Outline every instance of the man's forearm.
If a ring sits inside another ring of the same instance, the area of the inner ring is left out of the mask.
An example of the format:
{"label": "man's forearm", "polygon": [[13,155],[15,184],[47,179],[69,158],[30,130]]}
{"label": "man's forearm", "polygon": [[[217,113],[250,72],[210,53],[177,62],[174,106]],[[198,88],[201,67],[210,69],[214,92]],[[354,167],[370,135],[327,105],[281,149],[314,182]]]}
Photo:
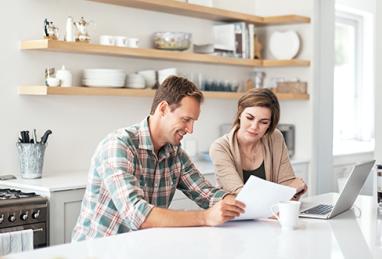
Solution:
{"label": "man's forearm", "polygon": [[202,226],[206,225],[206,211],[179,211],[168,209],[154,207],[140,228],[142,229],[146,228],[155,227],[179,227],[198,226]]}

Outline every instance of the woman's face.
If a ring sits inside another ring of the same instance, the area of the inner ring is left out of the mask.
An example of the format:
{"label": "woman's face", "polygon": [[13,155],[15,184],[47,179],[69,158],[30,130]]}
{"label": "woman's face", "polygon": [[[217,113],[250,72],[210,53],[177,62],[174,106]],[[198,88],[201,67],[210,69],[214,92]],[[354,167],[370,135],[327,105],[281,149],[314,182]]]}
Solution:
{"label": "woman's face", "polygon": [[240,127],[238,131],[239,137],[248,141],[256,141],[263,137],[270,125],[271,121],[271,111],[269,108],[256,106],[254,107],[248,107],[244,109],[240,117]]}

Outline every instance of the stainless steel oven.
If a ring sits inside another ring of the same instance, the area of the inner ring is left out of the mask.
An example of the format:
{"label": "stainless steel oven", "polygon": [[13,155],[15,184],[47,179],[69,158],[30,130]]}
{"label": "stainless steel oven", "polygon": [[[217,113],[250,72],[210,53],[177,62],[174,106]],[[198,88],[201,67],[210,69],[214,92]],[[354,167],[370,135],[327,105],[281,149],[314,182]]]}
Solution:
{"label": "stainless steel oven", "polygon": [[295,152],[295,126],[292,124],[279,124],[277,128],[280,130],[283,135],[284,139],[288,149],[289,157],[291,158],[294,156]]}
{"label": "stainless steel oven", "polygon": [[33,242],[34,248],[44,247],[48,245],[48,199],[34,193],[27,193],[12,189],[0,189],[0,233],[3,233],[28,229],[33,229]]}

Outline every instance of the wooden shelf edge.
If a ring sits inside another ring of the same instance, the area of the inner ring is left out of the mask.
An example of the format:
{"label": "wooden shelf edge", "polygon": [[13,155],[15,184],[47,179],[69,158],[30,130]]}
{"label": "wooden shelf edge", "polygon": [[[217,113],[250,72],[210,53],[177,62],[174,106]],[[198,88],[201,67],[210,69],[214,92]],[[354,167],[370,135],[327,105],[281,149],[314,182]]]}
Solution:
{"label": "wooden shelf edge", "polygon": [[[143,97],[153,97],[155,93],[155,90],[149,89],[141,89],[121,88],[83,87],[79,86],[67,87],[53,87],[30,85],[24,85],[18,87],[18,95],[40,95],[38,96],[55,95],[88,96],[120,96]],[[220,92],[204,91],[203,93],[206,98],[217,99],[238,99],[245,93],[241,92]],[[276,94],[280,100],[308,100],[310,95],[304,94],[276,93]]]}
{"label": "wooden shelf edge", "polygon": [[291,14],[293,15],[289,15],[273,16],[263,17],[263,22],[262,20],[263,25],[282,25],[293,24],[308,23],[312,22],[310,18],[305,16],[297,15]]}
{"label": "wooden shelf edge", "polygon": [[168,13],[178,15],[193,17],[216,21],[229,22],[245,22],[260,25],[292,24],[293,23],[310,23],[310,18],[305,16],[295,15],[274,16],[266,17],[258,16],[240,12],[231,11],[219,8],[186,3],[172,0],[160,0],[162,1],[154,0],[88,0],[90,1],[136,8],[153,11]]}
{"label": "wooden shelf edge", "polygon": [[178,15],[200,18],[209,20],[227,22],[234,22],[241,21],[258,24],[262,24],[263,20],[263,17],[248,14],[239,12],[231,11],[224,9],[219,8],[187,3],[171,0],[103,0],[88,0],[90,1],[123,6],[153,11],[173,14]]}
{"label": "wooden shelf edge", "polygon": [[262,60],[261,67],[267,68],[268,67],[309,67],[311,63],[309,60],[295,59],[291,59],[289,60]]}
{"label": "wooden shelf edge", "polygon": [[281,101],[292,100],[299,100],[303,101],[305,100],[309,100],[310,98],[309,94],[303,93],[282,93],[274,92],[279,100]]}
{"label": "wooden shelf edge", "polygon": [[100,55],[124,56],[128,57],[149,59],[170,60],[189,62],[206,63],[222,65],[230,65],[252,67],[277,67],[300,66],[310,66],[310,61],[297,59],[287,60],[268,60],[248,59],[232,58],[187,52],[171,51],[152,49],[132,48],[111,46],[107,46],[98,44],[74,42],[69,42],[54,40],[40,39],[42,40],[32,40],[22,41],[20,45],[20,49],[25,50],[31,50],[52,51],[76,53],[83,53]]}

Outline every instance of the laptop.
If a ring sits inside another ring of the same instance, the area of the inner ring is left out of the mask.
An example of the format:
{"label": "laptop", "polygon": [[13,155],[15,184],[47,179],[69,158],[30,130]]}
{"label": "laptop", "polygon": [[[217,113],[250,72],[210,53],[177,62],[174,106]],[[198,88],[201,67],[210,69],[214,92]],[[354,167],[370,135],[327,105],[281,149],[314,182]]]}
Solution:
{"label": "laptop", "polygon": [[[313,207],[308,208],[301,211],[299,217],[309,218],[328,219],[332,218],[341,213],[342,213],[351,208],[357,197],[369,174],[376,160],[374,160],[361,163],[357,164],[353,167],[352,171],[345,184],[343,189],[338,198],[334,203],[323,204],[319,204]],[[312,201],[314,203],[314,197]]]}

